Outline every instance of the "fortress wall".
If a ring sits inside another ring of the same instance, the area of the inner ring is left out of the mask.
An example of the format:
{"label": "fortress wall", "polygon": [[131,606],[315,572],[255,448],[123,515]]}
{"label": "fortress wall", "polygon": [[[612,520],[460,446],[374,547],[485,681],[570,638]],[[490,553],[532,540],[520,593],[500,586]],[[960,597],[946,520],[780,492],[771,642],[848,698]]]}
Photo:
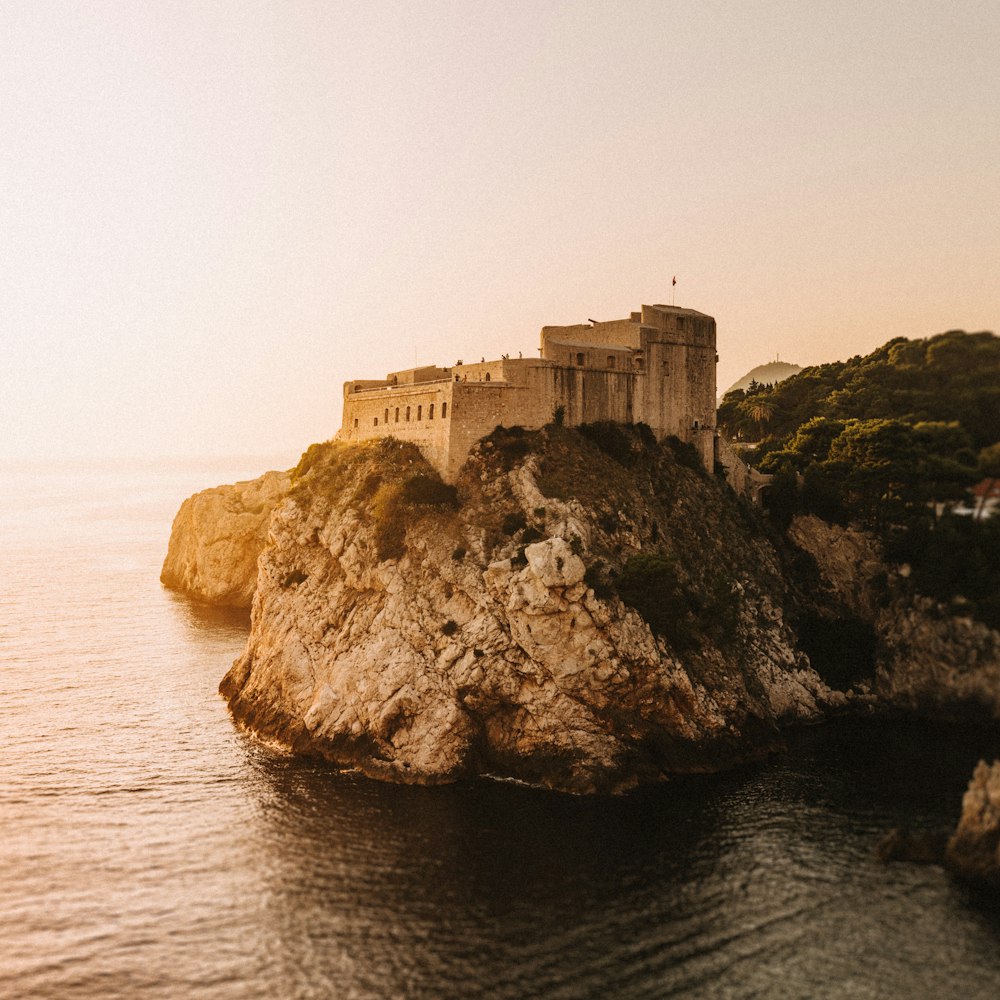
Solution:
{"label": "fortress wall", "polygon": [[527,380],[527,369],[533,364],[537,363],[535,359],[513,358],[490,361],[460,365],[451,369],[452,377],[458,376],[458,381],[487,381],[486,376],[490,376],[489,381],[495,382],[499,381],[515,384],[525,384]]}
{"label": "fortress wall", "polygon": [[599,344],[635,348],[639,346],[639,324],[629,319],[623,319],[592,324],[580,324],[562,327],[558,326],[544,326],[540,334],[540,345],[543,349],[543,353],[547,357],[546,342],[551,340],[584,344]]}
{"label": "fortress wall", "polygon": [[509,426],[521,422],[512,418],[512,399],[519,391],[502,383],[479,381],[451,382],[452,405],[449,415],[451,427],[450,432],[450,454],[439,470],[444,478],[450,482],[454,479],[472,447],[478,440],[491,432],[499,425]]}
{"label": "fortress wall", "polygon": [[[338,440],[359,441],[390,436],[417,444],[431,463],[440,470],[446,467],[450,448],[450,412],[442,418],[442,405],[446,403],[451,411],[453,382],[445,381],[417,383],[409,387],[397,387],[345,393],[343,421]],[[406,419],[407,406],[410,411],[410,420]]]}
{"label": "fortress wall", "polygon": [[[633,352],[631,348],[615,345],[587,345],[576,343],[565,343],[549,339],[544,348],[544,359],[564,366],[622,370],[627,371],[633,368]],[[582,365],[579,363],[582,355]]]}
{"label": "fortress wall", "polygon": [[441,368],[430,365],[389,373],[387,382],[396,385],[418,384],[430,381],[436,381],[449,377],[449,369]]}

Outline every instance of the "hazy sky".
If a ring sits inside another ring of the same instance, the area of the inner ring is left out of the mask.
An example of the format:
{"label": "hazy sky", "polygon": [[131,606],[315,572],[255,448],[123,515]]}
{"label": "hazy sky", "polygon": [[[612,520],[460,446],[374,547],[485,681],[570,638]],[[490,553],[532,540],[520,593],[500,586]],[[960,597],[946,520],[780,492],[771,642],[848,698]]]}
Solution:
{"label": "hazy sky", "polygon": [[892,336],[1000,328],[1000,2],[940,2],[524,2],[400,3],[3,0],[0,4],[0,411],[3,455],[288,453],[289,458],[340,427],[341,381],[411,365],[535,350],[541,325],[621,317],[644,302],[670,301],[670,276],[678,275],[677,303],[713,314],[719,323],[719,388],[774,355],[805,365],[865,352]]}

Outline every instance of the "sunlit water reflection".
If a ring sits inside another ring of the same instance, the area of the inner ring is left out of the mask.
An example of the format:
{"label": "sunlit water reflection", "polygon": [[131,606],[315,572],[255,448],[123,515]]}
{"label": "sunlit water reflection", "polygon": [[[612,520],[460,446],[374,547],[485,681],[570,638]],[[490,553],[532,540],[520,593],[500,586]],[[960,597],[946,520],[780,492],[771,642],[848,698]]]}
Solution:
{"label": "sunlit water reflection", "polygon": [[903,823],[945,828],[954,823],[962,791],[978,753],[998,750],[980,737],[906,727],[841,726],[795,734],[787,756],[735,774],[680,782],[615,800],[560,797],[509,784],[480,783],[432,790],[385,786],[274,752],[235,731],[215,688],[246,638],[246,616],[203,609],[162,590],[157,581],[171,518],[182,497],[202,486],[252,475],[264,465],[243,468],[5,469],[0,514],[0,995],[15,997],[552,997],[995,997],[1000,995],[1000,918],[935,867],[878,864],[871,847],[885,829]]}

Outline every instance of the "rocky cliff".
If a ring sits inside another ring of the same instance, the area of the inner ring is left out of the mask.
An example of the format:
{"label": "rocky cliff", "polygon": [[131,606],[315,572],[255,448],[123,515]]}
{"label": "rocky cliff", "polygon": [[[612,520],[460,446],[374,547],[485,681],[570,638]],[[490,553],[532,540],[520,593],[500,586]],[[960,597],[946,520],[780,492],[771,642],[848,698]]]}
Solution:
{"label": "rocky cliff", "polygon": [[184,501],[174,519],[167,553],[159,579],[166,585],[212,604],[249,608],[256,588],[257,560],[266,543],[269,519],[274,508],[290,487],[290,475],[283,472],[268,472],[256,480],[204,490]]}
{"label": "rocky cliff", "polygon": [[361,445],[331,444],[311,450],[288,497],[273,513],[270,543],[260,561],[249,646],[221,684],[236,719],[264,736],[387,780],[432,783],[480,773],[508,776],[572,791],[612,790],[671,773],[713,770],[780,746],[780,724],[813,721],[847,702],[811,669],[783,612],[787,591],[781,560],[750,512],[720,482],[697,469],[697,457],[616,427],[590,441],[578,432],[551,427],[539,432],[498,431],[476,446],[454,489],[441,484],[416,449],[391,440]]}
{"label": "rocky cliff", "polygon": [[[826,679],[837,686],[855,685],[871,694],[871,705],[943,720],[994,721],[1000,719],[1000,634],[971,618],[948,613],[935,602],[912,591],[904,567],[887,566],[875,539],[863,531],[826,523],[813,516],[795,518],[787,534],[790,540],[813,559],[818,578],[801,604],[813,607],[801,617],[800,640]],[[821,664],[832,655],[839,660],[836,677],[831,677]]]}
{"label": "rocky cliff", "polygon": [[992,765],[979,761],[963,799],[962,812],[957,830],[948,843],[945,856],[947,866],[959,876],[995,889],[1000,889],[1000,761],[994,761]]}
{"label": "rocky cliff", "polygon": [[606,425],[580,431],[551,426],[541,431],[498,430],[477,445],[454,487],[443,485],[415,448],[395,441],[312,446],[295,472],[201,493],[185,502],[176,519],[162,579],[205,599],[234,604],[254,601],[249,645],[221,684],[236,721],[268,738],[385,780],[432,783],[488,772],[572,791],[614,790],[669,774],[719,769],[780,747],[782,725],[817,721],[833,713],[897,711],[943,718],[1000,718],[1000,635],[970,620],[947,615],[910,589],[904,568],[887,567],[874,540],[862,532],[802,516],[782,534],[717,479],[703,474],[695,456],[679,443],[657,444],[641,430]]}

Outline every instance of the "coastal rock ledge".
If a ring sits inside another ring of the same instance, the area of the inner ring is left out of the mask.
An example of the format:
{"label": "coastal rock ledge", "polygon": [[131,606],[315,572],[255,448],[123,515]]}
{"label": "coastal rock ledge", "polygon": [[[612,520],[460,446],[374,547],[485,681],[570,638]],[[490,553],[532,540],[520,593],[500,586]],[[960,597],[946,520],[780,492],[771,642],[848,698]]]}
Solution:
{"label": "coastal rock ledge", "polygon": [[946,863],[953,872],[964,879],[1000,891],[1000,761],[995,761],[990,765],[981,760],[976,767],[962,803],[962,813],[956,831],[949,841],[946,850]]}
{"label": "coastal rock ledge", "polygon": [[778,749],[781,724],[816,721],[847,702],[812,669],[783,613],[788,593],[780,558],[747,508],[680,445],[656,444],[639,430],[614,429],[595,442],[578,432],[551,426],[540,432],[497,431],[475,446],[454,488],[442,483],[415,447],[392,439],[360,444],[332,443],[311,448],[294,474],[292,487],[271,518],[269,543],[260,556],[248,646],[220,685],[236,721],[266,738],[383,780],[433,785],[479,774],[504,776],[570,792],[616,791],[670,774],[715,771]]}
{"label": "coastal rock ledge", "polygon": [[258,557],[266,544],[269,521],[275,506],[287,494],[290,484],[290,473],[271,471],[254,480],[204,490],[184,501],[174,520],[167,552],[160,578],[163,584],[210,604],[249,609],[256,587]]}

